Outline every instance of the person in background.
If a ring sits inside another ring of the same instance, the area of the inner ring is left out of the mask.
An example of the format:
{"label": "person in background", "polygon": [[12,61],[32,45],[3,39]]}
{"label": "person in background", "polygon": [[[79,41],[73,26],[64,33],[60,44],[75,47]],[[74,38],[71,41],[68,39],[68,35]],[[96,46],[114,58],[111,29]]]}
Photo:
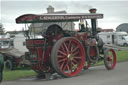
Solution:
{"label": "person in background", "polygon": [[2,54],[0,52],[0,84],[2,81],[3,77],[3,73],[4,63],[4,59]]}

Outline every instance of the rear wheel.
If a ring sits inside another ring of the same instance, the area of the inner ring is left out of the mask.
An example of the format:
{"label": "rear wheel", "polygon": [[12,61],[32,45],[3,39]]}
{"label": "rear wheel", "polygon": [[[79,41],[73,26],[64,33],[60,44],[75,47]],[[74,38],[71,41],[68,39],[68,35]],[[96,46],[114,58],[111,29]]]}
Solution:
{"label": "rear wheel", "polygon": [[13,70],[14,68],[13,62],[9,59],[9,61],[8,59],[5,63],[5,66],[7,70]]}
{"label": "rear wheel", "polygon": [[112,49],[107,49],[106,51],[105,49],[104,58],[104,62],[106,69],[110,70],[114,69],[114,68],[116,64],[116,55],[114,50]]}
{"label": "rear wheel", "polygon": [[69,77],[77,75],[81,70],[83,68],[85,60],[85,56],[84,49],[82,45],[77,39],[73,38],[69,38],[71,37],[67,38],[63,38],[57,41],[53,47],[51,55],[51,61],[52,65],[56,72],[65,77]]}

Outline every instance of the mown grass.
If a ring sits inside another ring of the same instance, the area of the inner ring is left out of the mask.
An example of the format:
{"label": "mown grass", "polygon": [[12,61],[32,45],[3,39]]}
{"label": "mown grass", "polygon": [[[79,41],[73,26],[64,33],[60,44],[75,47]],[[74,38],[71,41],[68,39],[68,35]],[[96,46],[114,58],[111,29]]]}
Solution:
{"label": "mown grass", "polygon": [[[33,76],[37,75],[36,74],[34,71],[30,70],[18,70],[10,71],[4,70],[3,76],[4,78],[4,80],[15,80],[19,78]],[[128,61],[128,50],[124,51],[116,51],[117,58],[117,62]],[[102,65],[105,63],[103,61],[96,64],[97,65]]]}
{"label": "mown grass", "polygon": [[15,80],[19,78],[27,77],[36,75],[36,73],[34,71],[30,70],[14,70],[10,71],[4,70],[3,75],[3,79],[4,81],[9,80]]}
{"label": "mown grass", "polygon": [[116,51],[117,61],[117,62],[128,61],[128,50],[124,50],[126,51]]}

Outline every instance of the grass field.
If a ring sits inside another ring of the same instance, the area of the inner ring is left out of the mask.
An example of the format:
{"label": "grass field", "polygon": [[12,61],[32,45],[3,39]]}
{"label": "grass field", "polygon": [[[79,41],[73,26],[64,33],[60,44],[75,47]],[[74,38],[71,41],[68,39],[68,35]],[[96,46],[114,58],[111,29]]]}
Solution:
{"label": "grass field", "polygon": [[128,50],[124,50],[126,51],[116,51],[117,61],[117,62],[128,61]]}
{"label": "grass field", "polygon": [[[3,76],[4,76],[4,80],[14,80],[19,78],[31,76],[35,76],[36,74],[34,71],[30,70],[21,70],[7,71],[5,69]],[[128,61],[128,50],[126,51],[116,51],[117,58],[117,62]],[[97,64],[95,65],[100,65],[105,63],[102,62],[104,61],[100,62]]]}
{"label": "grass field", "polygon": [[8,71],[4,70],[3,75],[3,80],[14,80],[19,78],[33,76],[37,74],[33,71],[31,70],[20,70]]}

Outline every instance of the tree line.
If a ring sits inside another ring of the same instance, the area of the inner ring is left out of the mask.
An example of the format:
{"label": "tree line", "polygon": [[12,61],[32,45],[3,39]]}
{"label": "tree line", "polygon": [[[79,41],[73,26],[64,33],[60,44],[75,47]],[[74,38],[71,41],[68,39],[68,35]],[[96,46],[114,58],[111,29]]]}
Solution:
{"label": "tree line", "polygon": [[4,28],[2,23],[0,23],[0,35],[3,35],[5,32],[5,28]]}

